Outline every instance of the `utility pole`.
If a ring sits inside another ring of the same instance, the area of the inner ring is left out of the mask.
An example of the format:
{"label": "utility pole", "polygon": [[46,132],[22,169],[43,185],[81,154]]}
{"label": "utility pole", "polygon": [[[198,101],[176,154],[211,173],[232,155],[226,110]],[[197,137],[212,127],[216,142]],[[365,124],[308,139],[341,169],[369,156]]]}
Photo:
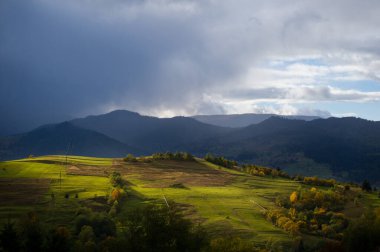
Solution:
{"label": "utility pole", "polygon": [[163,197],[168,208],[170,208],[166,198],[164,194]]}
{"label": "utility pole", "polygon": [[[67,148],[65,156],[65,166],[67,172],[68,164],[68,154],[72,145],[71,141],[70,141],[67,147]],[[62,188],[62,172],[60,169],[60,192]]]}
{"label": "utility pole", "polygon": [[167,200],[164,193],[162,187],[161,189],[161,193],[162,191],[163,198],[168,208],[170,208]]}

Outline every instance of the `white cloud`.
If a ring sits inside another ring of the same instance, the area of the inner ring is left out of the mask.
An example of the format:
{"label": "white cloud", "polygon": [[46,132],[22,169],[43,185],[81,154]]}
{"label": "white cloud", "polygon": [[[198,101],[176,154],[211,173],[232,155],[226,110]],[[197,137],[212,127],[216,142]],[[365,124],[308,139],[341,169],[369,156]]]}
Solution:
{"label": "white cloud", "polygon": [[328,86],[311,86],[313,85],[305,86],[288,87],[257,89],[241,89],[224,96],[226,101],[232,102],[242,100],[250,100],[251,102],[255,102],[292,103],[325,102],[339,101],[344,102],[350,101],[355,102],[380,101],[380,92],[366,92],[350,89],[341,89]]}
{"label": "white cloud", "polygon": [[[300,115],[317,116],[326,118],[331,116],[330,112],[324,110],[316,109],[311,107],[307,107],[299,108],[293,105],[289,104],[274,104],[270,105],[257,103],[249,101],[240,101],[232,103],[223,103],[225,111],[225,113],[229,114],[244,113],[270,114],[287,115]],[[211,113],[214,114],[222,114],[220,113]],[[203,114],[208,114],[207,112]]]}

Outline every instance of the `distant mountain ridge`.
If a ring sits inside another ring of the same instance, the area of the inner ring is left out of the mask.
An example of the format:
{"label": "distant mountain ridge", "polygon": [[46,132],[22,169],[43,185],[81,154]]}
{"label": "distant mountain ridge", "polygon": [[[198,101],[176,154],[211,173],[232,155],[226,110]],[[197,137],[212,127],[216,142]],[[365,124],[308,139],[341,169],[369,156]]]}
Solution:
{"label": "distant mountain ridge", "polygon": [[182,150],[193,142],[202,141],[208,138],[216,137],[231,131],[231,129],[211,125],[203,123],[191,118],[185,117],[161,118],[141,115],[137,113],[123,110],[117,110],[106,114],[97,116],[91,116],[84,118],[72,120],[71,123],[77,126],[99,132],[124,143],[134,146],[138,146],[144,149],[148,152],[173,150]]}
{"label": "distant mountain ridge", "polygon": [[97,132],[77,127],[68,122],[64,122],[62,123],[43,126],[24,134],[22,134],[0,138],[0,159],[14,159],[27,157],[29,155],[39,156],[37,155],[58,154],[63,155],[69,152],[69,154],[105,157],[119,157],[124,155],[129,152],[137,152],[137,149],[136,149],[109,137]]}
{"label": "distant mountain ridge", "polygon": [[192,149],[200,153],[208,151],[246,162],[284,168],[291,172],[295,170],[302,174],[302,169],[313,168],[308,175],[319,174],[319,170],[332,172],[325,176],[334,176],[345,180],[360,181],[366,178],[380,183],[380,123],[356,118],[338,118],[318,119],[311,121],[293,120],[277,117],[271,117],[261,123],[249,126],[227,134],[222,138],[212,140],[207,143],[201,143]]}
{"label": "distant mountain ridge", "polygon": [[191,117],[201,122],[217,126],[226,127],[236,128],[241,127],[245,127],[253,124],[257,124],[262,122],[270,118],[275,116],[290,119],[309,121],[321,118],[317,116],[292,115],[287,115],[265,114],[261,114],[247,113],[245,114],[238,114],[216,115],[198,115]]}
{"label": "distant mountain ridge", "polygon": [[192,118],[185,117],[159,118],[141,115],[134,112],[119,110],[105,114],[76,119],[68,122],[43,126],[24,134],[0,138],[0,160],[24,157],[28,155],[64,154],[70,141],[74,143],[70,153],[74,155],[121,157],[129,153],[140,155],[150,154],[154,152],[175,151],[188,151],[198,156],[202,156],[210,152],[243,162],[249,162],[284,169],[293,174],[316,175],[326,177],[334,177],[351,181],[360,181],[367,179],[380,184],[380,123],[352,117],[344,118],[313,119],[309,117],[305,118],[286,118],[277,116],[271,117],[261,122],[244,127],[223,127],[207,124]]}

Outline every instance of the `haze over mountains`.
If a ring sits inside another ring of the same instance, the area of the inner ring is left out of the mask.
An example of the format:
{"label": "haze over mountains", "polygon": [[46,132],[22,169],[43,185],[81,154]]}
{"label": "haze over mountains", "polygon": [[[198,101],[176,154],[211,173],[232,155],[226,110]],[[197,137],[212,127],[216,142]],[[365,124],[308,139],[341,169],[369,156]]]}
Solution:
{"label": "haze over mountains", "polygon": [[[269,118],[275,116],[279,116],[275,114],[259,114],[247,113],[245,114],[240,114],[218,115],[198,115],[191,117],[201,122],[210,124],[223,127],[230,127],[234,128],[239,127],[244,127],[248,126],[252,124],[257,124]],[[292,115],[284,115],[283,118],[292,119],[296,119],[300,120],[309,121],[320,118],[321,117],[314,116]]]}
{"label": "haze over mountains", "polygon": [[[288,118],[265,115],[254,115],[208,116],[161,118],[140,115],[134,112],[118,110],[106,114],[77,119],[67,122],[44,126],[23,134],[0,138],[0,159],[11,159],[24,157],[29,155],[64,154],[69,150],[69,154],[108,157],[119,157],[131,153],[136,155],[145,154],[161,151],[189,151],[196,155],[201,156],[209,152],[235,159],[241,162],[249,162],[284,169],[293,174],[317,175],[327,177],[335,177],[347,180],[360,181],[366,178],[376,183],[380,182],[380,122],[370,121],[357,118],[332,118],[324,119],[312,117],[292,117]],[[249,122],[257,123],[244,127]],[[223,125],[228,127],[216,126]]]}

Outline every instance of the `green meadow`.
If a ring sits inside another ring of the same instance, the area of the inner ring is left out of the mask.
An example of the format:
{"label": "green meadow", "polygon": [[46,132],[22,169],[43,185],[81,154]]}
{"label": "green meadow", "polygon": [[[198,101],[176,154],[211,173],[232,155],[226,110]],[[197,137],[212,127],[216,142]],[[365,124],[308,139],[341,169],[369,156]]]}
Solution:
{"label": "green meadow", "polygon": [[[278,244],[284,246],[291,244],[294,238],[291,234],[274,225],[265,218],[263,212],[268,209],[276,209],[275,198],[282,195],[288,197],[292,192],[302,188],[308,189],[312,187],[290,179],[278,177],[264,176],[255,176],[215,165],[198,158],[194,161],[155,160],[148,162],[139,161],[135,162],[125,162],[121,159],[114,159],[73,156],[43,156],[4,162],[0,162],[0,220],[2,224],[11,219],[16,219],[31,211],[36,212],[44,222],[59,225],[71,225],[74,221],[76,211],[81,207],[85,206],[97,211],[108,211],[107,199],[112,189],[109,177],[111,173],[115,171],[120,173],[127,184],[127,197],[121,204],[121,209],[115,218],[120,220],[132,210],[148,203],[167,204],[179,204],[188,218],[204,227],[214,237],[237,236],[264,246],[268,243]],[[345,210],[353,219],[359,216],[368,208],[380,206],[380,201],[376,194],[362,194],[357,204],[348,206]],[[311,243],[323,238],[310,235],[304,235],[305,240]],[[318,187],[319,190],[329,190],[323,187]]]}

